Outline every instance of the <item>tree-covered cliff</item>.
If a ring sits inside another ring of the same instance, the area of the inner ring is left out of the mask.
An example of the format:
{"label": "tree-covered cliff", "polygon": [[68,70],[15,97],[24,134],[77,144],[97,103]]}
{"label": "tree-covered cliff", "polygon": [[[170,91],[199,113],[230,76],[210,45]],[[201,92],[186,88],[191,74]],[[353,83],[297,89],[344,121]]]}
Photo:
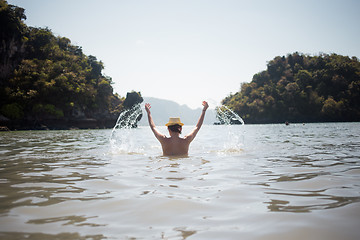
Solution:
{"label": "tree-covered cliff", "polygon": [[0,20],[1,24],[0,33],[1,42],[0,47],[0,101],[1,105],[0,110],[1,115],[17,125],[38,125],[50,119],[59,123],[79,119],[91,119],[114,122],[123,106],[124,99],[113,93],[112,78],[101,74],[105,65],[94,56],[84,54],[81,47],[73,45],[69,39],[65,37],[55,36],[50,29],[29,27],[22,21],[26,18],[24,9],[16,6],[9,5],[6,1],[0,0]]}
{"label": "tree-covered cliff", "polygon": [[360,121],[360,61],[355,57],[350,57],[333,54],[322,54],[318,56],[313,56],[296,53],[281,57],[279,56],[268,62],[266,70],[254,75],[251,83],[242,83],[240,91],[227,97],[223,100],[223,104],[227,105],[242,117],[246,123],[276,123],[288,121],[295,122],[354,121]]}

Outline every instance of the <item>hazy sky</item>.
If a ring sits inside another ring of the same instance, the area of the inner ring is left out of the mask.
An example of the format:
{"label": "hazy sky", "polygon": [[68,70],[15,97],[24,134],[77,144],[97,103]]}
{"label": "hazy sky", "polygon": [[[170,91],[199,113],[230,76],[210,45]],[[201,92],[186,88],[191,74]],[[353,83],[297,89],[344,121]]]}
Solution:
{"label": "hazy sky", "polygon": [[250,82],[254,74],[266,69],[267,62],[277,56],[281,56],[298,51],[307,54],[332,53],[360,57],[360,1],[354,0],[254,0],[250,1],[232,0],[67,0],[8,0],[9,4],[17,5],[26,9],[27,24],[36,27],[48,27],[57,35],[69,38],[74,44],[82,47],[85,54],[95,56],[105,64],[104,73],[114,80],[114,91],[123,96],[130,90],[140,91],[142,95],[172,100],[193,107],[201,107],[201,100],[207,100],[211,103],[221,100],[231,93],[238,92],[241,82]]}

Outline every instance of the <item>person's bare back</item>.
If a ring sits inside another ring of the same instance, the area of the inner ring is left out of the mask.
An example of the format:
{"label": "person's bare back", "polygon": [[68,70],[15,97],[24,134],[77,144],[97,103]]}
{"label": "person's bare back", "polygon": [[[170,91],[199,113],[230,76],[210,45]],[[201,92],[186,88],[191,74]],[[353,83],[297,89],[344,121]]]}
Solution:
{"label": "person's bare back", "polygon": [[183,138],[179,137],[166,137],[163,141],[162,145],[163,155],[166,156],[180,156],[184,155],[184,156],[188,155],[188,153],[190,142]]}
{"label": "person's bare back", "polygon": [[166,125],[169,131],[170,137],[167,137],[163,134],[158,131],[152,119],[150,109],[151,107],[149,103],[145,103],[145,107],[148,117],[149,125],[155,136],[161,144],[164,156],[187,156],[188,154],[190,144],[202,126],[206,111],[208,107],[208,103],[204,100],[202,104],[203,105],[203,109],[197,124],[190,134],[185,136],[184,138],[180,137],[182,130],[183,123],[181,123],[180,118],[170,118],[168,123]]}

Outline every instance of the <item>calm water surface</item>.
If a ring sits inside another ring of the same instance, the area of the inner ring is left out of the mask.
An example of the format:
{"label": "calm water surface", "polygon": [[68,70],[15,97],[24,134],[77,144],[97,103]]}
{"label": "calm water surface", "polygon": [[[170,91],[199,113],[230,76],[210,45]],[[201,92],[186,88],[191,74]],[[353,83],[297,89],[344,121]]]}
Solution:
{"label": "calm water surface", "polygon": [[[170,158],[161,156],[161,148],[148,127],[119,131],[113,136],[114,147],[109,140],[112,130],[37,131],[15,132],[0,132],[0,239],[303,239],[360,239],[360,123],[327,123],[315,124],[220,126],[204,126],[191,146],[189,158]],[[190,128],[185,126],[184,133],[190,132]]]}

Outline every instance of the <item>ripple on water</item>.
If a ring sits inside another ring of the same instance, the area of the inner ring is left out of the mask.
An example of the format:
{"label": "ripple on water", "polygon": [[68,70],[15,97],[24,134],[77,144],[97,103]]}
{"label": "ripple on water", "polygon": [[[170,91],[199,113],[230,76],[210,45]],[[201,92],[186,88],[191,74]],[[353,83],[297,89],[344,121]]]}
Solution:
{"label": "ripple on water", "polygon": [[[3,239],[29,238],[63,239],[193,239],[299,239],[307,238],[328,239],[358,239],[360,235],[358,230],[360,187],[360,151],[358,123],[343,123],[339,124],[274,125],[214,126],[204,126],[191,146],[189,158],[170,158],[161,156],[161,148],[149,129],[145,127],[129,131],[128,137],[133,138],[131,147],[138,151],[112,151],[109,140],[110,130],[58,131],[0,133],[1,144],[0,149],[0,234]],[[239,136],[234,143],[228,142],[234,134]]]}

